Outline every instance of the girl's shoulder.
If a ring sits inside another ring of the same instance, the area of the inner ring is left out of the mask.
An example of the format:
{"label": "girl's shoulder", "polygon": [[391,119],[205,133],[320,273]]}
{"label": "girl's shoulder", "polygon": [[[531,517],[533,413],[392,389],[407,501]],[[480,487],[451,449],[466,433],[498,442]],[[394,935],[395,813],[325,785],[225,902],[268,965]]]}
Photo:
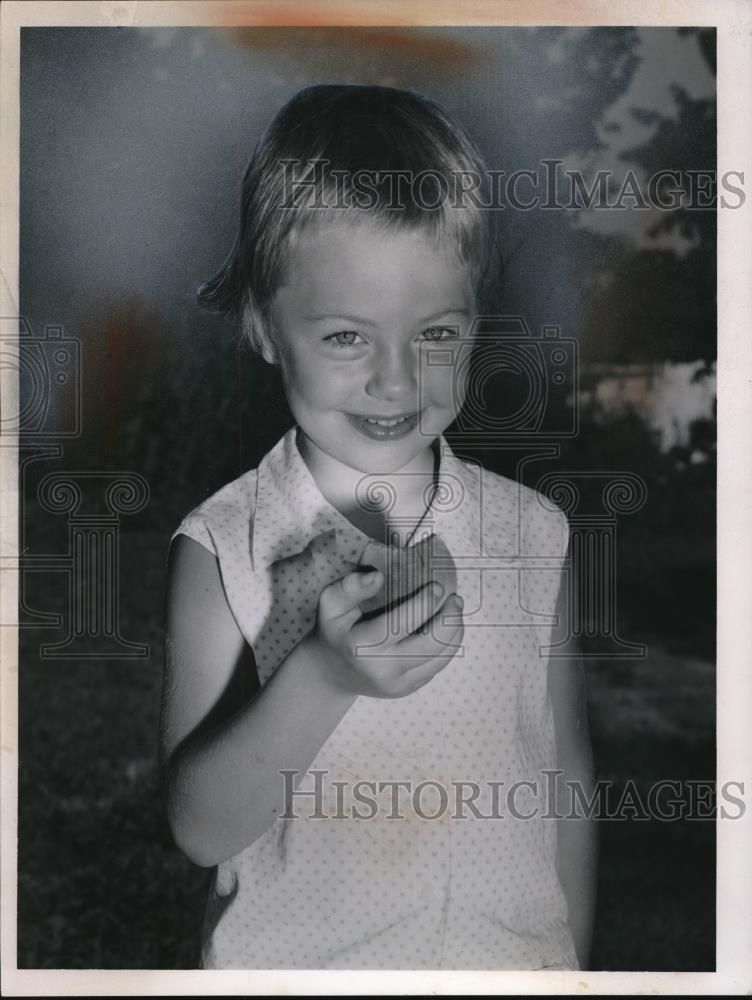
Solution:
{"label": "girl's shoulder", "polygon": [[257,489],[258,470],[254,468],[245,472],[213,493],[185,515],[171,537],[170,542],[179,534],[186,535],[198,542],[214,554],[218,553],[217,536],[221,535],[225,537],[242,536],[247,537],[255,512]]}
{"label": "girl's shoulder", "polygon": [[[470,479],[478,504],[486,538],[500,535],[506,539],[514,538],[521,542],[523,550],[544,549],[559,552],[566,548],[569,536],[569,524],[566,512],[556,501],[556,490],[548,492],[541,488],[526,485],[520,481],[493,471],[478,463],[461,460],[465,480]],[[545,487],[545,477],[538,483],[538,487]]]}
{"label": "girl's shoulder", "polygon": [[[497,510],[511,507],[527,513],[539,511],[544,515],[552,516],[554,520],[566,518],[565,512],[550,493],[541,488],[529,486],[518,480],[493,471],[476,460],[463,459],[453,455],[454,470],[459,469],[464,486],[470,484],[473,492],[482,498],[484,503]],[[539,482],[538,486],[544,486],[551,477],[544,475]]]}

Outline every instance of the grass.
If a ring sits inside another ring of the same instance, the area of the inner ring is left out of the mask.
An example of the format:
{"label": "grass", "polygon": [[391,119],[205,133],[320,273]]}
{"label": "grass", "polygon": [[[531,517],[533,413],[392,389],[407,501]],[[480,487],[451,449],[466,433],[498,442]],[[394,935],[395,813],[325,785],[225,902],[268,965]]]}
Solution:
{"label": "grass", "polygon": [[[596,917],[592,962],[594,968],[627,971],[712,971],[715,967],[715,827],[713,821],[684,819],[670,821],[652,820],[603,821],[600,826],[599,901]],[[712,782],[715,774],[715,670],[709,661],[671,653],[654,643],[648,643],[648,659],[636,661],[589,661],[587,666],[590,725],[598,778],[612,781],[619,790],[632,781],[642,802],[647,802],[649,788],[662,780]],[[679,798],[688,804],[691,795],[685,787]]]}

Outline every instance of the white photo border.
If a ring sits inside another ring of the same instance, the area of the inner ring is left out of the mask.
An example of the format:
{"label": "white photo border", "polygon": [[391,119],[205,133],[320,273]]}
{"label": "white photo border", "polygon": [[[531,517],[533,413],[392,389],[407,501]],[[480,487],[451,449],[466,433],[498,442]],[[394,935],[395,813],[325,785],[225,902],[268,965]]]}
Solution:
{"label": "white photo border", "polygon": [[[717,28],[718,172],[743,171],[748,183],[752,178],[752,6],[741,0],[666,0],[660,4],[619,0],[486,0],[481,4],[467,0],[311,0],[249,0],[234,2],[111,0],[104,2],[45,2],[6,0],[0,13],[2,188],[0,316],[18,315],[19,159],[19,47],[21,26],[229,27],[234,26],[544,26],[711,26]],[[717,966],[713,973],[559,972],[496,972],[200,971],[33,970],[16,968],[16,907],[18,726],[17,721],[17,629],[0,628],[0,691],[2,824],[1,963],[4,995],[232,995],[551,994],[743,994],[752,991],[752,815],[717,822]],[[752,548],[752,447],[752,210],[749,201],[737,211],[718,211],[718,509],[717,782],[752,780]],[[4,561],[18,558],[18,452],[7,434],[0,449],[0,542]],[[18,573],[3,571],[0,607],[3,623],[17,620]],[[4,368],[0,371],[3,413],[17,412],[17,373]]]}

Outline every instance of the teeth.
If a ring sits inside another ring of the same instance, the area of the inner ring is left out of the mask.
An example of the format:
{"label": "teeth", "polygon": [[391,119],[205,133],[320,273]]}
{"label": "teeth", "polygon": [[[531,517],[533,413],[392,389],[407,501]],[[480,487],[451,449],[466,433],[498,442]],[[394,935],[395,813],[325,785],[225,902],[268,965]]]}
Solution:
{"label": "teeth", "polygon": [[408,419],[408,417],[403,417],[399,418],[386,420],[382,419],[365,418],[368,423],[374,424],[385,427],[390,427],[401,423]]}

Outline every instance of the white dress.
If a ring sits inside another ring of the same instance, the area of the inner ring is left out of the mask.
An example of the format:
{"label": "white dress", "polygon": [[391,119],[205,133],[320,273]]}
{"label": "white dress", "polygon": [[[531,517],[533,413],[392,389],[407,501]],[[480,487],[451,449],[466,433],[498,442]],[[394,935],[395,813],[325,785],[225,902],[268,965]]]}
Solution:
{"label": "white dress", "polygon": [[[297,818],[282,816],[246,850],[218,866],[206,912],[202,960],[203,968],[416,969],[578,969],[557,867],[556,822],[545,818],[546,771],[556,767],[552,710],[547,694],[548,644],[569,528],[564,513],[535,491],[456,458],[442,437],[438,489],[412,544],[434,531],[446,544],[456,567],[465,623],[462,650],[426,686],[401,699],[357,698],[297,786],[296,793],[318,790],[319,796],[295,794],[290,805]],[[356,567],[369,539],[324,499],[300,454],[293,427],[254,469],[228,484],[191,512],[177,528],[216,554],[228,605],[254,653],[261,685],[313,625],[320,590]]]}

